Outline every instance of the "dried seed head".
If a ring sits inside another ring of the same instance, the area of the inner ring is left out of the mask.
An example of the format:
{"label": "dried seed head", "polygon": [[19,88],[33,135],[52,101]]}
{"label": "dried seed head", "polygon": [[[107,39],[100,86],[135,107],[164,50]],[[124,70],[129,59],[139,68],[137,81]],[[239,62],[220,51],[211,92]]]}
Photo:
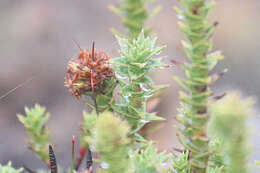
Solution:
{"label": "dried seed head", "polygon": [[109,59],[110,59],[109,55],[105,52],[101,50],[96,50],[94,47],[94,41],[93,43],[91,52],[86,49],[81,49],[81,50],[77,59],[73,59],[69,61],[65,78],[65,86],[69,88],[69,90],[75,97],[79,99],[82,95],[83,94],[87,92],[98,92],[98,90],[102,90],[104,81],[105,81],[114,77],[114,73],[113,71],[109,66]]}

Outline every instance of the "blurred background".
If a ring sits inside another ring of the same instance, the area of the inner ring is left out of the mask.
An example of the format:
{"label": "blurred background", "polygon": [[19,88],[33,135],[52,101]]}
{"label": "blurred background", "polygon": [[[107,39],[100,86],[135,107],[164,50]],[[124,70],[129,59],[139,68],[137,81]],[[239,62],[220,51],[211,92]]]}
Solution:
{"label": "blurred background", "polygon": [[[6,164],[10,159],[16,167],[26,164],[33,168],[45,168],[44,164],[36,158],[34,154],[26,148],[26,141],[25,130],[16,117],[17,113],[24,114],[24,106],[32,107],[36,102],[45,106],[52,116],[48,125],[51,132],[52,143],[56,145],[56,153],[59,164],[67,167],[71,160],[71,138],[74,134],[78,140],[79,126],[82,117],[82,111],[87,109],[83,102],[74,99],[64,86],[64,77],[67,63],[71,58],[75,58],[80,51],[73,41],[74,38],[82,47],[90,47],[93,39],[96,43],[96,47],[106,50],[113,58],[118,47],[114,37],[108,30],[112,27],[125,33],[119,17],[109,11],[107,7],[110,4],[119,4],[119,0],[69,0],[65,1],[53,0],[36,1],[32,0],[0,0],[0,95],[3,95],[13,88],[33,77],[31,81],[8,96],[0,100],[0,164]],[[241,90],[245,96],[254,96],[257,100],[260,95],[260,55],[259,51],[260,47],[260,0],[217,0],[217,4],[210,17],[211,22],[218,21],[219,23],[214,36],[214,50],[222,50],[227,59],[221,62],[214,71],[220,71],[225,68],[229,69],[228,73],[216,83],[213,89],[218,94],[230,90]],[[175,135],[175,130],[171,127],[175,124],[174,118],[178,104],[178,93],[179,87],[172,79],[172,75],[184,75],[180,69],[173,67],[152,74],[156,83],[171,85],[161,95],[161,102],[155,107],[159,114],[167,118],[158,131],[153,131],[148,135],[156,141],[159,150],[168,149],[178,144]],[[159,0],[148,7],[160,5],[164,8],[159,14],[148,21],[146,26],[152,26],[158,38],[158,44],[166,44],[167,48],[161,53],[167,56],[166,62],[173,58],[183,60],[186,55],[178,48],[183,37],[177,25],[177,19],[172,7],[177,4],[177,0]],[[256,116],[248,122],[252,134],[251,138],[253,151],[252,164],[254,159],[260,160],[260,117]],[[258,114],[259,101],[256,105],[256,114]]]}

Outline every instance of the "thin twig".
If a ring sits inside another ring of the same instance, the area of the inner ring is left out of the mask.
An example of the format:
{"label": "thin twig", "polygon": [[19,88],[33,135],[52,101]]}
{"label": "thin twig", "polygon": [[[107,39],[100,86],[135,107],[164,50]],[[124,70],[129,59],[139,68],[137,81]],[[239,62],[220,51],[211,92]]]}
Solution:
{"label": "thin twig", "polygon": [[97,102],[96,101],[96,97],[95,95],[93,99],[96,112],[97,115],[99,115]]}
{"label": "thin twig", "polygon": [[25,165],[23,165],[23,168],[29,173],[36,173],[36,171],[34,171],[29,168]]}
{"label": "thin twig", "polygon": [[84,158],[86,154],[86,149],[84,148],[80,148],[80,153],[76,161],[75,168],[75,169],[77,172],[79,168],[82,162],[82,161]]}
{"label": "thin twig", "polygon": [[26,84],[31,81],[36,77],[34,76],[28,79],[24,82],[18,85],[14,88],[10,90],[6,93],[4,95],[0,96],[0,100],[4,99],[6,97],[18,89],[22,87]]}
{"label": "thin twig", "polygon": [[179,153],[183,153],[185,151],[183,150],[178,148],[172,147],[173,150],[179,152]]}
{"label": "thin twig", "polygon": [[75,138],[73,135],[72,140],[72,162],[71,169],[71,173],[73,173],[73,172],[75,168]]}

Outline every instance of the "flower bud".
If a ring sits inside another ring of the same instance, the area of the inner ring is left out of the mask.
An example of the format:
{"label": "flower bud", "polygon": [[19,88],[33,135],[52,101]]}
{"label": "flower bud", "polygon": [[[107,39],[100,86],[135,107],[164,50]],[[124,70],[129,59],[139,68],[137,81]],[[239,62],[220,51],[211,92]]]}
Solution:
{"label": "flower bud", "polygon": [[94,41],[92,47],[91,53],[88,49],[83,49],[81,50],[77,59],[73,59],[69,61],[65,78],[65,86],[69,88],[69,91],[78,99],[83,95],[87,93],[87,92],[98,93],[104,90],[105,85],[104,82],[109,79],[114,78],[114,74],[113,70],[109,66],[109,62],[110,56],[105,52],[101,50],[96,50],[94,47]]}

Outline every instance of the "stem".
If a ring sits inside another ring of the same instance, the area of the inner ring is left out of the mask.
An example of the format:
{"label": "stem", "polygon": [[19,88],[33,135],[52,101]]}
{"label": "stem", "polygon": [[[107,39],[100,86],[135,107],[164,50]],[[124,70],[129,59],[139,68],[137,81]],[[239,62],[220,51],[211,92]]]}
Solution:
{"label": "stem", "polygon": [[27,172],[32,173],[36,173],[36,171],[34,171],[29,168],[25,165],[23,165],[23,167]]}
{"label": "stem", "polygon": [[[80,148],[80,153],[77,159],[75,166],[75,167],[76,172],[79,168],[85,155],[86,155],[86,149],[84,148]],[[91,97],[94,103],[95,110],[97,115],[99,115],[98,106],[96,100],[96,95],[93,91],[92,93],[92,97]],[[74,164],[73,167],[74,169]]]}
{"label": "stem", "polygon": [[75,167],[75,169],[77,172],[79,168],[82,162],[82,161],[84,158],[86,154],[86,149],[84,148],[80,148],[80,153],[77,159]]}
{"label": "stem", "polygon": [[98,106],[96,100],[96,95],[92,94],[94,95],[92,98],[94,102],[95,110],[97,115],[99,115]]}
{"label": "stem", "polygon": [[72,162],[71,169],[71,173],[73,173],[75,169],[75,138],[73,135],[72,140]]}

